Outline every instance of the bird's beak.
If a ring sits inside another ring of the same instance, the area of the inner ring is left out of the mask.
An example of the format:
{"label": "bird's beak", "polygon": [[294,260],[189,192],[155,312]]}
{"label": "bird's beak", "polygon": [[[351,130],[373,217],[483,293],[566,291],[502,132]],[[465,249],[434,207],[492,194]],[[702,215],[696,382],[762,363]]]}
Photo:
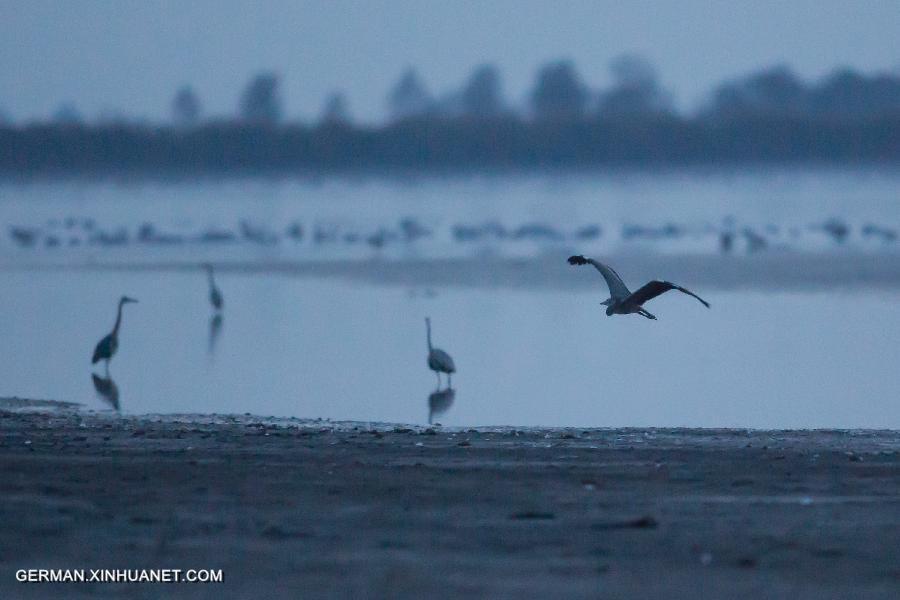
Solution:
{"label": "bird's beak", "polygon": [[134,303],[138,303],[138,300],[133,298],[128,298],[127,297],[126,302]]}

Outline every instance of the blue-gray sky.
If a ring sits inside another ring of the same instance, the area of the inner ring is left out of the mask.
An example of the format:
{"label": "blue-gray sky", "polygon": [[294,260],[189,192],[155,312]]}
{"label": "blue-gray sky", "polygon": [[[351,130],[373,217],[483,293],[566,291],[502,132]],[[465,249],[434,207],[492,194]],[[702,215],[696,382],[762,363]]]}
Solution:
{"label": "blue-gray sky", "polygon": [[517,103],[525,97],[537,66],[551,58],[573,58],[588,83],[596,87],[608,82],[608,60],[623,52],[642,54],[657,66],[664,81],[682,106],[693,106],[717,81],[775,63],[790,63],[803,77],[819,78],[836,66],[846,65],[866,71],[895,70],[900,66],[900,2],[896,0],[752,0],[609,1],[459,0],[266,0],[257,2],[230,0],[0,0],[0,109],[17,120],[47,117],[63,102],[73,102],[88,120],[102,113],[120,113],[155,119],[168,118],[171,98],[179,85],[193,84],[208,114],[233,114],[241,88],[254,72],[271,68],[283,77],[286,112],[290,118],[316,118],[327,93],[344,90],[354,116],[373,121],[384,116],[386,93],[405,67],[416,66],[432,92],[441,93],[457,87],[477,64],[488,61],[501,67],[508,96]]}

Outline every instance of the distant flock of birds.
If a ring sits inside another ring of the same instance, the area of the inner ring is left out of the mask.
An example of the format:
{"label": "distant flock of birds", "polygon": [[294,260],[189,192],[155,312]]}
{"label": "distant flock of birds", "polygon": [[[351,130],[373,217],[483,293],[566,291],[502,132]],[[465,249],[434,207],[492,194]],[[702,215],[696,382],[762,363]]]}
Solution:
{"label": "distant flock of birds", "polygon": [[[653,280],[632,292],[613,268],[597,260],[579,254],[568,257],[567,263],[574,266],[591,265],[601,274],[609,289],[609,297],[601,303],[606,309],[606,316],[636,314],[655,321],[656,316],[646,310],[644,304],[668,291],[675,290],[691,296],[708,308],[710,304],[699,296],[683,287],[667,281]],[[456,365],[449,353],[432,345],[431,317],[426,317],[427,367],[437,375],[437,389],[429,398],[429,423],[435,413],[443,412],[453,401],[452,376],[456,371]],[[122,321],[124,305],[139,301],[123,294],[118,303],[115,322],[111,332],[105,336],[96,344],[92,358],[92,365],[105,360],[107,376],[103,379],[93,374],[95,388],[118,409],[118,391],[108,374],[109,364],[119,348],[119,332]],[[220,319],[224,304],[224,296],[215,281],[212,264],[203,264],[208,277],[209,299],[216,318]],[[445,389],[441,390],[441,374],[446,375],[447,384]],[[115,401],[109,397],[114,389]]]}
{"label": "distant flock of birds", "polygon": [[[376,250],[395,244],[407,244],[434,237],[435,231],[411,217],[403,218],[393,227],[380,227],[366,234],[344,225],[317,223],[308,229],[298,221],[291,222],[281,232],[244,220],[239,221],[237,229],[215,228],[193,233],[176,233],[163,231],[153,224],[145,221],[132,235],[125,226],[106,231],[92,219],[70,217],[62,220],[52,220],[42,227],[10,226],[9,233],[12,241],[21,248],[50,248],[87,246],[98,247],[120,247],[133,243],[152,246],[168,246],[189,243],[210,244],[250,243],[272,247],[283,241],[299,244],[307,240],[315,246],[334,244],[352,245],[365,244]],[[737,225],[733,218],[726,218],[721,225],[688,226],[671,223],[658,226],[623,224],[620,237],[624,241],[655,241],[716,236],[719,252],[730,253],[742,249],[750,254],[772,247],[787,247],[801,238],[804,231],[825,234],[837,245],[844,244],[854,232],[854,227],[839,219],[830,219],[818,224],[801,227],[782,227],[772,224],[759,228]],[[478,224],[453,224],[450,237],[457,243],[471,243],[497,241],[586,242],[599,239],[605,234],[603,228],[595,224],[582,226],[567,233],[547,224],[536,222],[509,228],[494,220]],[[884,243],[897,242],[898,231],[885,225],[869,223],[858,227],[859,239]]]}

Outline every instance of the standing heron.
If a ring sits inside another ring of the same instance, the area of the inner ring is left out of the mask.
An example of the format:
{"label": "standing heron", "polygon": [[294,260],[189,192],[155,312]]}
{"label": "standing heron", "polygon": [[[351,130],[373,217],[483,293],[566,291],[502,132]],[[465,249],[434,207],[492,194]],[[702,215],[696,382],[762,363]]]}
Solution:
{"label": "standing heron", "polygon": [[207,273],[209,285],[209,296],[210,302],[215,311],[222,311],[224,303],[223,295],[216,285],[214,279],[213,268],[211,264],[205,263],[203,266]]}
{"label": "standing heron", "polygon": [[568,257],[568,264],[573,265],[580,265],[591,264],[599,271],[607,283],[611,297],[600,304],[607,306],[606,313],[608,317],[614,314],[639,314],[654,321],[657,317],[645,310],[642,305],[646,302],[670,290],[677,290],[695,298],[708,308],[710,307],[709,303],[690,291],[671,282],[655,280],[646,284],[633,293],[629,290],[617,273],[610,267],[598,261],[579,255]]}
{"label": "standing heron", "polygon": [[95,348],[92,359],[92,364],[95,364],[101,360],[105,360],[107,369],[111,359],[115,354],[118,348],[118,332],[121,324],[122,316],[122,308],[125,303],[137,303],[137,300],[123,295],[119,300],[116,320],[112,331],[98,342]]}
{"label": "standing heron", "polygon": [[456,370],[454,362],[448,353],[432,346],[431,335],[431,327],[430,318],[426,317],[428,355],[427,362],[429,369],[433,370],[436,374],[438,382],[438,389],[440,386],[440,373],[446,373],[448,381],[448,389],[451,384],[451,376]]}

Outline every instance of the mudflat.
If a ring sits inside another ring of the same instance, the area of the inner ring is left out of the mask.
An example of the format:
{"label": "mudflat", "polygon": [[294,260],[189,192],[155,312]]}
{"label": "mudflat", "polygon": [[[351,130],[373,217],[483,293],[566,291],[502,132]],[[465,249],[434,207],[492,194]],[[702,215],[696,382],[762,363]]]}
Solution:
{"label": "mudflat", "polygon": [[[655,429],[469,429],[220,416],[111,417],[65,409],[49,412],[0,411],[0,598],[208,598],[443,597],[892,598],[900,596],[900,431],[794,431]],[[222,583],[22,583],[15,580],[18,569],[163,569],[222,569]]]}

